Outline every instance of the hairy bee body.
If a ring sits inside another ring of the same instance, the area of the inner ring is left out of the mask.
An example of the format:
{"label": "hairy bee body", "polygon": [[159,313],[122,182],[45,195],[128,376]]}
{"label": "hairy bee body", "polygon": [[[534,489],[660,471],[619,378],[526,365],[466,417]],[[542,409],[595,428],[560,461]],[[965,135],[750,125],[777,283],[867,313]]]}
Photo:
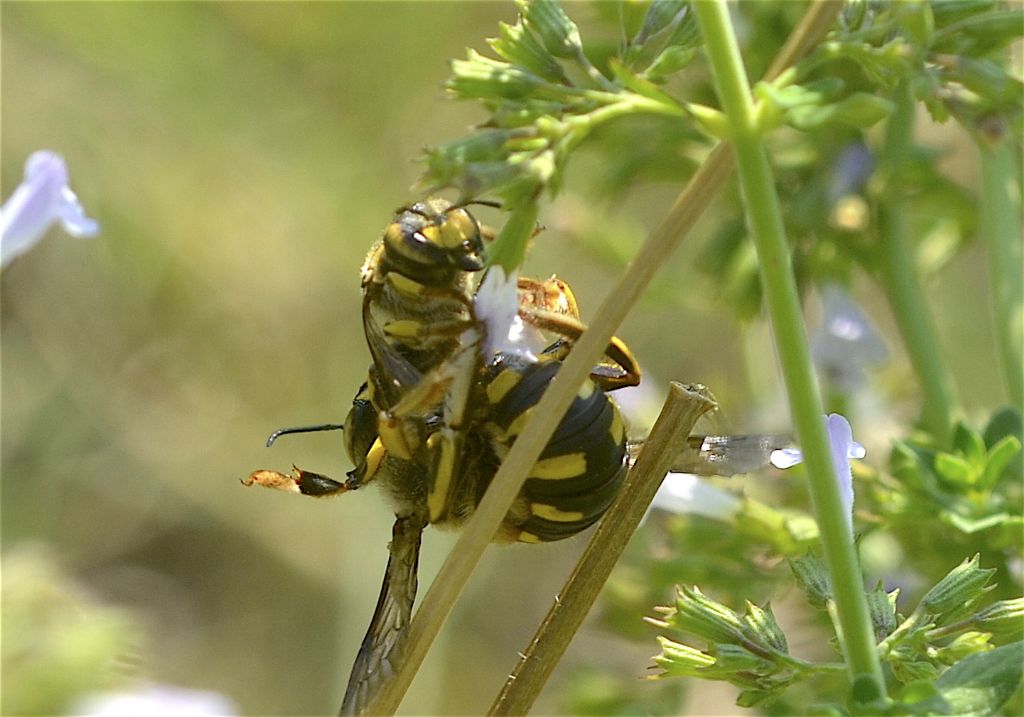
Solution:
{"label": "hairy bee body", "polygon": [[[559,340],[536,362],[504,354],[486,358],[478,348],[484,329],[472,311],[477,271],[483,267],[481,231],[471,213],[434,198],[401,211],[370,252],[362,270],[366,337],[373,359],[368,380],[355,399],[346,422],[346,446],[356,468],[350,475],[349,488],[374,480],[384,485],[399,515],[425,510],[429,523],[457,528],[474,510],[521,427],[561,364],[566,342]],[[588,381],[570,408],[510,510],[496,539],[538,542],[567,538],[594,523],[607,509],[620,486],[626,463],[625,430],[617,406],[599,387]],[[526,280],[519,302],[529,310],[575,320],[578,309],[565,282]],[[408,415],[388,418],[408,403],[416,405]]]}
{"label": "hairy bee body", "polygon": [[[518,313],[521,320],[559,337],[533,361],[508,353],[484,354],[486,327],[474,313],[478,278],[484,267],[483,231],[468,210],[435,197],[401,210],[371,249],[362,268],[364,332],[372,360],[366,381],[357,393],[344,423],[344,445],[355,467],[343,482],[296,468],[292,477],[273,471],[254,471],[246,481],[315,496],[335,495],[376,481],[388,493],[396,514],[386,573],[377,606],[353,667],[341,714],[361,714],[404,658],[415,593],[420,537],[426,524],[456,528],[475,511],[510,448],[583,328],[571,289],[562,281],[519,279]],[[638,383],[640,374],[626,345],[614,338],[541,454],[494,539],[499,541],[548,542],[573,536],[596,522],[610,505],[621,486],[628,462],[625,431],[620,411],[604,391]],[[292,432],[338,426],[317,426],[279,431]]]}

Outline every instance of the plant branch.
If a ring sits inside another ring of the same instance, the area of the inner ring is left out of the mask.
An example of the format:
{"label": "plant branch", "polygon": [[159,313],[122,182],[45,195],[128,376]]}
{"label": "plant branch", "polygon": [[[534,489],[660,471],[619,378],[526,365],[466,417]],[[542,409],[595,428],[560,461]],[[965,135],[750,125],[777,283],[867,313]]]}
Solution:
{"label": "plant branch", "polygon": [[1021,174],[1019,150],[1008,136],[988,146],[982,138],[978,142],[983,187],[980,198],[980,232],[987,248],[995,331],[1000,349],[1001,366],[1012,404],[1019,409],[1024,408],[1024,350],[1021,345],[1024,332],[1024,277],[1022,270]]}
{"label": "plant branch", "polygon": [[822,419],[823,409],[812,364],[775,185],[743,64],[724,2],[699,2],[694,5],[700,23],[716,85],[730,128],[747,218],[759,259],[761,280],[792,415],[804,459],[815,513],[820,527],[823,550],[833,584],[844,652],[857,693],[857,701],[866,702],[885,697],[881,667],[877,657],[868,608],[847,516],[835,476],[827,433]]}
{"label": "plant branch", "polygon": [[490,709],[489,715],[523,715],[527,713],[552,671],[558,663],[603,586],[649,506],[697,419],[715,405],[705,389],[686,387],[672,382],[664,406],[636,462],[627,477],[616,501],[609,509],[533,638]]}
{"label": "plant branch", "polygon": [[914,100],[909,86],[903,82],[895,92],[895,110],[889,121],[883,155],[886,160],[886,183],[879,205],[879,222],[883,284],[908,355],[920,382],[923,396],[921,422],[926,430],[934,436],[941,447],[947,445],[950,434],[954,401],[952,383],[944,367],[936,330],[916,272],[907,234],[904,201],[904,169],[913,137]]}

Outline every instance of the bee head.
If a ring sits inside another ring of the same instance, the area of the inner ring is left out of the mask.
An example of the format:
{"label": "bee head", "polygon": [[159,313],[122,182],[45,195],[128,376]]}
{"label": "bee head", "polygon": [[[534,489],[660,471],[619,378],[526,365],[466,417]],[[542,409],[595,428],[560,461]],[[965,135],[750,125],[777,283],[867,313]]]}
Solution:
{"label": "bee head", "polygon": [[462,206],[452,204],[445,199],[434,197],[401,210],[396,218],[384,231],[383,242],[388,255],[404,264],[411,263],[427,269],[450,267],[465,271],[474,272],[484,268],[483,241],[479,224],[472,214]]}

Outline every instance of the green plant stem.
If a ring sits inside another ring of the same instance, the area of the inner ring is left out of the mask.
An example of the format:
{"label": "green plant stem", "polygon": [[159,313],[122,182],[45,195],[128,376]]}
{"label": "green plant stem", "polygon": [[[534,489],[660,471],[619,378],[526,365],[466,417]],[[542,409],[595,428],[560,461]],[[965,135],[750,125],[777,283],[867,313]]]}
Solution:
{"label": "green plant stem", "polygon": [[803,456],[825,556],[834,589],[845,657],[856,686],[858,701],[881,699],[885,694],[881,667],[877,658],[868,609],[847,516],[834,473],[828,439],[793,274],[777,194],[742,61],[724,2],[699,2],[694,5],[704,38],[718,93],[729,122],[747,218],[757,248],[763,288],[792,414]]}
{"label": "green plant stem", "polygon": [[881,254],[881,278],[899,330],[911,363],[920,382],[923,398],[920,423],[942,446],[946,446],[950,437],[954,399],[952,382],[945,369],[933,320],[918,279],[906,227],[904,193],[904,170],[913,138],[914,100],[909,86],[905,82],[897,88],[895,95],[895,109],[889,121],[884,148],[886,179],[879,205],[879,223]]}
{"label": "green plant stem", "polygon": [[[409,628],[408,652],[394,677],[367,707],[367,714],[393,715],[452,607],[534,464],[569,406],[581,384],[604,351],[611,336],[657,272],[695,224],[733,172],[730,148],[722,142],[714,148],[688,183],[660,225],[654,230],[616,285],[607,294],[588,329],[576,343],[500,467],[478,507],[465,526],[457,542],[429,588]],[[769,81],[821,41],[843,5],[835,0],[814,0],[765,75]]]}
{"label": "green plant stem", "polygon": [[526,715],[550,674],[558,663],[646,512],[665,476],[700,416],[715,406],[705,390],[688,388],[674,382],[669,388],[669,395],[636,463],[630,471],[616,501],[607,512],[567,581],[556,597],[555,601],[489,711],[490,715]]}
{"label": "green plant stem", "polygon": [[488,262],[492,265],[497,265],[503,268],[508,276],[512,275],[524,261],[526,249],[535,229],[539,210],[538,205],[535,198],[512,210],[505,224],[497,237],[488,249]]}
{"label": "green plant stem", "polygon": [[1008,136],[989,145],[984,138],[979,138],[978,145],[983,186],[980,199],[980,232],[987,248],[991,292],[996,336],[999,343],[1001,364],[1012,405],[1024,410],[1024,350],[1021,345],[1024,332],[1024,274],[1022,270],[1021,171],[1018,148]]}

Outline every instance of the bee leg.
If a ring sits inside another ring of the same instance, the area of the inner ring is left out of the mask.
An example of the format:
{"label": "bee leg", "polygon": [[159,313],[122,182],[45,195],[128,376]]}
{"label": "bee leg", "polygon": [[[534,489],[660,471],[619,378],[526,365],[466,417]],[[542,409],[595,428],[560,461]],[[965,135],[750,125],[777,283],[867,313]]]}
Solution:
{"label": "bee leg", "polygon": [[519,277],[517,282],[518,302],[521,310],[531,310],[543,311],[572,316],[578,319],[580,315],[578,306],[573,292],[568,284],[562,280],[554,276],[545,280],[540,280],[527,277]]}
{"label": "bee leg", "polygon": [[[592,369],[590,377],[602,390],[609,391],[639,384],[641,375],[637,361],[628,347],[620,338],[613,336],[605,350],[605,357],[608,361],[603,361]],[[565,338],[555,343],[546,352],[561,360],[568,355],[572,342],[581,336],[586,327],[578,318],[570,313],[560,313],[528,306],[520,308],[519,315],[523,320],[540,329],[554,333]]]}
{"label": "bee leg", "polygon": [[449,519],[458,517],[449,514],[454,505],[450,498],[461,483],[464,434],[446,427],[428,437],[426,445],[427,450],[430,455],[430,466],[427,498],[428,518],[431,523],[442,523]]}
{"label": "bee leg", "polygon": [[423,445],[427,437],[423,418],[429,416],[440,417],[443,426],[456,432],[465,424],[478,358],[478,346],[481,336],[474,327],[465,331],[460,339],[462,346],[446,361],[425,374],[418,383],[410,388],[390,410],[380,412],[377,423],[377,429],[383,443],[393,456],[406,460],[412,460]]}
{"label": "bee leg", "polygon": [[317,497],[322,497],[340,494],[354,488],[348,484],[336,481],[326,476],[301,469],[294,465],[290,475],[268,470],[258,470],[253,472],[246,478],[241,480],[242,484],[246,486],[256,485],[279,490]]}

